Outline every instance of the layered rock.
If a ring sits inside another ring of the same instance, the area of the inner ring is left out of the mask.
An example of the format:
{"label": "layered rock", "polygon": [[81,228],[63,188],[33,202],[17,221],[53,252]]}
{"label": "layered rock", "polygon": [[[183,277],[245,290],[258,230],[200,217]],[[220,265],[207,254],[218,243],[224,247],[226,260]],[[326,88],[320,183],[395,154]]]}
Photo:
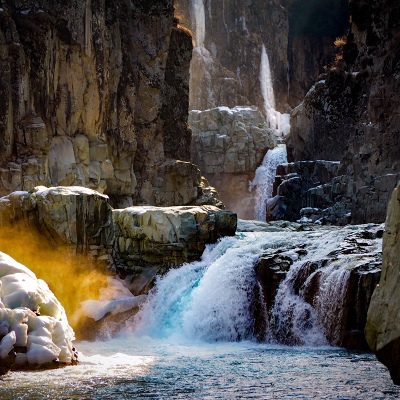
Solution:
{"label": "layered rock", "polygon": [[108,197],[92,190],[81,187],[57,187],[51,188],[37,187],[29,192],[15,192],[0,199],[0,219],[1,227],[15,226],[20,230],[32,230],[42,235],[44,240],[52,245],[72,247],[76,253],[96,255],[97,259],[107,265],[111,260],[108,255],[113,239],[112,212]]}
{"label": "layered rock", "polygon": [[[36,232],[44,243],[69,248],[75,253],[87,254],[94,260],[97,269],[113,272],[117,271],[123,277],[130,275],[135,284],[131,287],[135,294],[139,294],[153,283],[156,275],[180,264],[200,259],[206,244],[213,243],[223,236],[235,234],[237,217],[235,213],[214,206],[158,207],[135,207],[113,210],[107,196],[86,188],[78,187],[58,187],[52,188],[38,187],[29,192],[16,192],[0,199],[0,228],[15,227],[14,234]],[[171,193],[180,193],[171,188]]]}
{"label": "layered rock", "polygon": [[[0,63],[1,77],[0,88],[2,103],[0,118],[0,194],[5,195],[16,190],[30,190],[36,186],[75,185],[88,187],[109,195],[114,205],[151,204],[161,185],[152,186],[164,161],[171,159],[190,160],[190,132],[187,126],[189,64],[192,50],[192,39],[189,33],[177,27],[173,20],[174,14],[173,0],[139,1],[132,2],[95,0],[82,2],[71,0],[59,4],[45,0],[33,3],[28,1],[4,1],[0,13],[0,45],[2,52]],[[175,185],[174,175],[166,175],[164,186]],[[191,171],[187,179],[193,178]]]}
{"label": "layered rock", "polygon": [[113,215],[115,230],[114,252],[117,271],[122,275],[132,275],[137,281],[130,287],[133,293],[138,294],[147,289],[158,273],[164,272],[171,267],[175,267],[185,262],[189,262],[200,259],[207,243],[213,243],[221,237],[234,235],[236,230],[236,214],[212,206],[192,207],[187,206],[162,208],[150,207],[132,207],[121,210],[114,210]]}
{"label": "layered rock", "polygon": [[204,110],[219,106],[233,107],[237,105],[254,105],[264,111],[264,101],[259,81],[262,45],[265,44],[273,70],[274,81],[278,95],[278,109],[286,112],[287,102],[287,66],[288,17],[286,9],[280,6],[279,1],[254,1],[249,4],[234,0],[226,0],[222,2],[215,2],[203,0],[179,0],[177,4],[176,14],[181,24],[191,29],[195,37],[195,45],[191,67],[190,88],[190,109]]}
{"label": "layered rock", "polygon": [[[288,142],[288,156],[290,161],[325,159],[342,162],[337,175],[346,175],[348,180],[347,191],[351,196],[352,223],[360,223],[369,221],[382,222],[385,218],[385,209],[391,192],[397,183],[400,166],[398,123],[399,103],[399,59],[400,28],[396,18],[399,13],[399,5],[393,1],[373,2],[367,7],[363,1],[350,1],[352,20],[350,32],[341,44],[342,48],[335,67],[329,70],[323,80],[319,81],[307,95],[303,103],[292,112],[292,129]],[[373,206],[378,201],[382,206]]]}
{"label": "layered rock", "polygon": [[383,246],[383,256],[382,275],[379,284],[375,289],[368,312],[367,324],[365,330],[366,338],[370,347],[374,352],[379,360],[386,365],[390,372],[392,379],[395,384],[400,384],[400,341],[399,304],[398,300],[400,297],[399,289],[400,271],[400,248],[399,244],[400,232],[400,185],[393,192],[389,206],[387,215]]}
{"label": "layered rock", "polygon": [[267,125],[261,112],[255,107],[235,107],[231,109],[223,107],[202,111],[190,111],[189,122],[192,129],[192,161],[199,166],[202,172],[213,187],[217,188],[220,198],[228,209],[236,210],[241,218],[253,218],[254,198],[249,192],[248,187],[254,176],[255,171],[260,164],[267,150],[275,147],[277,142],[273,132]]}
{"label": "layered rock", "polygon": [[316,160],[318,161],[302,161],[280,165],[277,169],[277,174],[274,184],[273,197],[267,201],[267,221],[279,219],[291,221],[310,222],[316,222],[322,224],[330,224],[345,225],[351,221],[351,194],[346,193],[348,187],[346,177],[336,177],[340,166],[338,162]]}
{"label": "layered rock", "polygon": [[176,13],[181,25],[191,28],[196,40],[191,68],[191,77],[190,108],[202,110],[218,106],[257,105],[264,113],[264,100],[260,84],[261,61],[262,45],[265,45],[270,62],[273,85],[279,111],[285,112],[299,104],[320,73],[324,73],[324,67],[332,65],[335,58],[335,50],[333,43],[337,37],[345,34],[349,19],[348,0],[328,0],[303,2],[299,0],[279,0],[243,2],[235,0],[226,0],[222,2],[215,2],[204,0],[179,0]]}
{"label": "layered rock", "polygon": [[5,254],[0,252],[0,376],[11,369],[44,368],[52,368],[77,362],[77,354],[72,344],[74,333],[68,322],[64,309],[44,281],[37,279],[34,273],[24,266]]}

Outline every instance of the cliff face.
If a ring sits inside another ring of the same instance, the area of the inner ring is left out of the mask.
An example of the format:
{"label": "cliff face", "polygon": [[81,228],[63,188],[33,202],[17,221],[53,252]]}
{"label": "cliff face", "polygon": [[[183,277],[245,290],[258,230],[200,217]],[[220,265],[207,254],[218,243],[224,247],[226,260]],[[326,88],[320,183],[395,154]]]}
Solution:
{"label": "cliff face", "polygon": [[288,18],[286,9],[277,0],[243,2],[235,0],[214,1],[208,0],[178,0],[176,14],[182,24],[193,31],[196,42],[191,69],[190,85],[192,89],[190,93],[190,109],[204,110],[218,106],[254,105],[264,111],[264,104],[259,81],[262,44],[266,47],[273,75],[277,100],[277,108],[281,111],[287,111],[287,74],[288,60],[287,56],[288,36]]}
{"label": "cliff face", "polygon": [[[3,196],[14,190],[28,190],[38,185],[81,185],[107,193],[115,205],[138,203],[157,204],[157,195],[163,187],[174,186],[171,175],[164,176],[160,172],[166,169],[162,164],[168,158],[189,159],[190,132],[186,124],[187,116],[188,68],[192,46],[191,36],[174,26],[174,13],[173,0],[130,1],[120,0],[109,2],[102,0],[28,1],[6,1],[0,14],[0,102],[0,192]],[[186,179],[191,181],[191,192],[197,192],[198,180],[197,168],[193,167]],[[185,151],[179,144],[182,140]]]}
{"label": "cliff face", "polygon": [[219,2],[208,0],[178,0],[176,14],[181,24],[190,28],[196,38],[196,42],[191,69],[191,78],[190,109],[204,110],[218,106],[255,105],[263,112],[264,104],[259,82],[262,44],[265,45],[270,64],[276,102],[276,109],[285,113],[300,103],[318,75],[324,72],[324,66],[333,64],[335,53],[333,43],[336,37],[344,34],[348,26],[349,14],[347,0],[312,0],[305,3],[299,0],[272,0],[266,1],[254,0],[243,2],[236,0],[226,0]]}
{"label": "cliff face", "polygon": [[400,384],[400,326],[399,317],[400,309],[399,305],[400,287],[400,265],[399,261],[400,257],[400,186],[397,186],[393,193],[388,210],[383,245],[383,257],[382,274],[379,285],[375,289],[368,312],[367,323],[365,331],[367,341],[379,360],[388,367],[392,378],[395,384]]}
{"label": "cliff face", "polygon": [[399,3],[394,1],[366,2],[359,0],[351,0],[350,5],[352,17],[351,28],[347,37],[341,44],[342,50],[336,66],[327,72],[326,76],[307,95],[303,103],[292,112],[292,129],[288,145],[288,155],[291,161],[324,159],[341,161],[340,175],[346,176],[347,186],[344,196],[351,204],[352,222],[357,223],[369,221],[381,222],[385,219],[386,207],[390,194],[397,182],[400,170],[399,99],[400,44]]}

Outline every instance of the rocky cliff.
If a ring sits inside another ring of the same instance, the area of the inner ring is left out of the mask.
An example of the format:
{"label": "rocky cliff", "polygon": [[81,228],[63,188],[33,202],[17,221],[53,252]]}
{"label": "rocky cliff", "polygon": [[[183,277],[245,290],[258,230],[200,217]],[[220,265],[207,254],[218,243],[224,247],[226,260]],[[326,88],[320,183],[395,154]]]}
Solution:
{"label": "rocky cliff", "polygon": [[192,160],[200,169],[212,186],[216,188],[222,201],[228,209],[236,211],[240,218],[252,219],[254,215],[254,195],[249,190],[249,183],[253,180],[256,169],[260,165],[265,153],[276,146],[277,140],[273,130],[269,129],[261,112],[254,107],[235,107],[231,109],[227,107],[221,107],[203,111],[190,111],[189,122],[192,128]]}
{"label": "rocky cliff", "polygon": [[[187,126],[189,64],[192,50],[192,36],[175,25],[173,0],[140,1],[130,2],[122,0],[110,2],[99,0],[53,2],[45,1],[3,1],[0,13],[0,91],[1,95],[0,128],[0,193],[4,195],[16,190],[29,190],[38,185],[80,185],[106,193],[110,196],[113,205],[128,205],[140,203],[163,205],[184,204],[161,193],[163,189],[178,185],[175,173],[170,173],[171,167],[162,164],[171,159],[190,160],[190,132]],[[189,194],[182,201],[192,202],[198,195],[200,180],[196,167],[182,168],[178,164],[180,175],[187,173],[183,179],[190,182]]]}
{"label": "rocky cliff", "polygon": [[218,106],[254,105],[264,111],[264,101],[259,82],[262,45],[264,44],[268,54],[278,111],[286,112],[299,104],[320,73],[324,72],[324,66],[332,64],[335,57],[334,40],[345,33],[348,25],[349,15],[347,0],[329,0],[304,2],[297,0],[278,0],[241,2],[236,0],[226,0],[222,2],[214,2],[210,0],[179,0],[177,4],[177,16],[181,24],[188,27],[193,31],[196,41],[191,68],[191,79],[190,108],[202,110]]}
{"label": "rocky cliff", "polygon": [[372,298],[368,313],[367,325],[365,330],[366,338],[370,347],[374,352],[379,360],[388,367],[394,383],[400,384],[400,328],[399,317],[400,309],[398,300],[400,296],[399,288],[400,272],[400,184],[394,191],[389,205],[386,222],[383,247],[383,256],[382,275],[379,284],[376,288]]}
{"label": "rocky cliff", "polygon": [[288,157],[292,161],[324,159],[342,161],[337,175],[345,176],[347,188],[343,197],[343,202],[350,202],[352,215],[351,222],[358,223],[369,221],[382,222],[385,218],[386,208],[391,192],[397,183],[400,170],[399,99],[399,75],[400,25],[397,20],[400,13],[400,5],[394,1],[372,2],[353,0],[349,2],[352,18],[351,28],[347,36],[337,43],[341,50],[336,63],[308,93],[304,101],[292,112],[292,129],[288,142]]}

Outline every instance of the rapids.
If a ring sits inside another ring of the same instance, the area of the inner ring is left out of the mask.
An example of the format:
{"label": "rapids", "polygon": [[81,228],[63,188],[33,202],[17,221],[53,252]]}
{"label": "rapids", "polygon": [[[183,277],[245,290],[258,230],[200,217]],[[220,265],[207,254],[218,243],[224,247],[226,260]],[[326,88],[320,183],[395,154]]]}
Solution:
{"label": "rapids", "polygon": [[[35,372],[14,372],[2,378],[0,393],[2,399],[28,398],[33,399],[51,398],[58,399],[82,398],[101,399],[111,398],[122,399],[140,398],[211,399],[257,398],[280,399],[291,398],[392,399],[400,397],[400,390],[391,384],[389,374],[371,353],[352,352],[328,346],[320,322],[335,316],[330,312],[331,300],[341,293],[342,288],[338,283],[345,283],[345,267],[329,267],[321,280],[325,288],[316,309],[310,310],[313,315],[313,322],[299,323],[296,328],[302,339],[302,346],[284,346],[278,334],[269,334],[266,344],[255,341],[253,318],[250,311],[255,294],[256,277],[253,266],[265,251],[272,248],[287,248],[294,245],[307,245],[307,261],[315,261],[333,251],[346,235],[362,227],[350,227],[341,229],[321,228],[315,231],[305,232],[294,231],[237,233],[235,237],[222,238],[217,244],[208,246],[201,261],[183,265],[159,278],[154,289],[141,309],[121,330],[119,337],[103,341],[76,343],[80,353],[80,365],[56,370]],[[292,278],[289,272],[281,286],[273,312],[274,326],[285,323],[285,308],[288,302],[297,304],[301,321],[304,302],[290,291]],[[290,269],[295,271],[298,264],[296,260]]]}

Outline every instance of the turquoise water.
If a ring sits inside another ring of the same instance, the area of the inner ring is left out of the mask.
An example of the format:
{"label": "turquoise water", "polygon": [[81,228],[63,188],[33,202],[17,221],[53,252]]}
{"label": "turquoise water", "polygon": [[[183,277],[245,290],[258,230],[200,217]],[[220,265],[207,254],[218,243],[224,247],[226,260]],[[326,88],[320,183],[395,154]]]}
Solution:
{"label": "turquoise water", "polygon": [[332,348],[293,348],[246,342],[239,343],[189,344],[184,345],[166,341],[146,339],[121,339],[102,342],[78,343],[78,347],[86,355],[81,357],[80,365],[57,370],[36,372],[15,372],[1,379],[0,399],[189,399],[366,399],[395,399],[400,397],[400,389],[391,384],[388,372],[371,354],[349,352]]}

